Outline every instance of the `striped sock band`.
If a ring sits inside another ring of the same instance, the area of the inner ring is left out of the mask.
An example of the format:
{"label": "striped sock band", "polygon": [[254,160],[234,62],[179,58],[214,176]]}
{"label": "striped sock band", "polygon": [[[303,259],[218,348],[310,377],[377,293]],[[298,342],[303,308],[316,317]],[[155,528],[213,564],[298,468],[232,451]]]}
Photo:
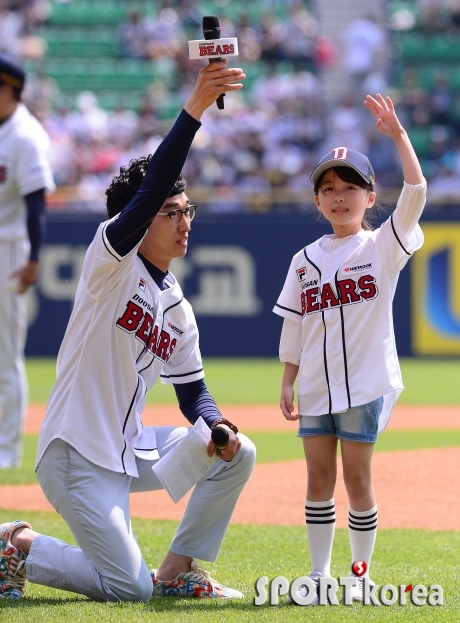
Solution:
{"label": "striped sock band", "polygon": [[360,531],[368,531],[373,530],[377,528],[377,522],[378,518],[377,505],[374,508],[368,511],[360,512],[355,511],[350,508],[348,518],[348,525],[351,530]]}
{"label": "striped sock band", "polygon": [[323,575],[328,577],[331,575],[330,568],[333,541],[334,537],[336,520],[334,499],[321,502],[312,502],[306,499],[305,508],[305,512],[307,532],[311,561],[312,570],[320,571]]}
{"label": "striped sock band", "polygon": [[334,499],[326,502],[311,502],[306,499],[305,510],[306,524],[328,524],[336,522]]}
{"label": "striped sock band", "polygon": [[366,511],[355,511],[349,507],[348,523],[349,527],[349,536],[352,558],[352,563],[361,560],[366,562],[367,566],[366,576],[369,577],[369,568],[377,533],[377,522],[378,518],[377,505],[371,509]]}

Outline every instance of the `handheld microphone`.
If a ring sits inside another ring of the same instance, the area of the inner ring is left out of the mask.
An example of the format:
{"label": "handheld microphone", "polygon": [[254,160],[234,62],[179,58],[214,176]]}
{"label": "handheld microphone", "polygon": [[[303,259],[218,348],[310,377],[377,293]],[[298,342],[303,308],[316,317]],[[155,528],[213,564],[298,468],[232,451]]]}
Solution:
{"label": "handheld microphone", "polygon": [[[220,39],[221,33],[220,25],[218,17],[215,15],[208,15],[203,17],[203,34],[205,40],[213,40]],[[224,109],[224,97],[225,93],[221,93],[218,97],[216,101],[218,109]],[[216,62],[220,62],[222,59],[219,57],[209,59],[209,63]]]}
{"label": "handheld microphone", "polygon": [[223,450],[228,446],[229,442],[229,433],[227,429],[222,426],[218,425],[211,430],[211,439],[218,449],[219,450]]}
{"label": "handheld microphone", "polygon": [[[227,429],[222,426],[218,425],[211,430],[211,439],[217,448],[217,455],[228,446],[229,442],[229,433]],[[226,462],[231,462],[232,459],[225,460],[221,456],[220,458]]]}

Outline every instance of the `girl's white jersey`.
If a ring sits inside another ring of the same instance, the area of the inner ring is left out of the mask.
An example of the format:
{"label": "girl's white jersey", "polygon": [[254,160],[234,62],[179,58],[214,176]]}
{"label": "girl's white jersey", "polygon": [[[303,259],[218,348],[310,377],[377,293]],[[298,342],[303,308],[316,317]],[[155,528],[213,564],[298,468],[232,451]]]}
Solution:
{"label": "girl's white jersey", "polygon": [[158,458],[153,428],[149,427],[143,430],[141,417],[147,392],[160,377],[163,383],[184,383],[201,379],[204,375],[198,341],[198,332],[192,308],[184,298],[180,286],[172,276],[171,288],[161,291],[137,254],[139,245],[123,258],[112,248],[106,236],[108,221],[101,224],[87,252],[72,314],[57,360],[57,380],[51,392],[44,421],[40,433],[37,455],[37,465],[46,448],[54,438],[64,439],[89,461],[110,470],[137,476],[135,457]]}
{"label": "girl's white jersey", "polygon": [[317,241],[301,250],[292,260],[283,289],[273,311],[283,317],[302,324],[298,384],[299,414],[304,415],[319,415],[343,411],[351,407],[363,405],[384,395],[384,406],[379,425],[379,431],[386,426],[395,402],[403,386],[397,355],[393,326],[392,303],[400,272],[413,252],[423,245],[423,234],[418,224],[408,237],[403,232],[392,215],[381,227],[374,231],[361,231],[330,253],[323,250]]}

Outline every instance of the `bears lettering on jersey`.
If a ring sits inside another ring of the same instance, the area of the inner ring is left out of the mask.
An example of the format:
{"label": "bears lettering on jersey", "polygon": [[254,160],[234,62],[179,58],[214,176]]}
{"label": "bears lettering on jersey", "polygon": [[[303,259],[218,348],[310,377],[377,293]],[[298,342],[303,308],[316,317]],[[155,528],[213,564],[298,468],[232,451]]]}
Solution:
{"label": "bears lettering on jersey", "polygon": [[[135,334],[136,339],[140,340],[154,356],[165,362],[169,360],[177,344],[177,339],[172,337],[167,331],[156,325],[152,329],[153,321],[151,314],[138,304],[131,300],[127,302],[125,311],[121,317],[116,321],[116,326],[128,333]],[[152,310],[152,306],[139,297],[136,299],[143,303]]]}
{"label": "bears lettering on jersey", "polygon": [[[357,303],[376,298],[378,294],[378,290],[375,278],[371,275],[363,275],[357,280],[350,278],[336,281],[336,290],[331,283],[326,283],[321,286],[306,287],[301,293],[301,309],[302,317],[309,314],[337,307]],[[307,285],[316,284],[316,280]]]}

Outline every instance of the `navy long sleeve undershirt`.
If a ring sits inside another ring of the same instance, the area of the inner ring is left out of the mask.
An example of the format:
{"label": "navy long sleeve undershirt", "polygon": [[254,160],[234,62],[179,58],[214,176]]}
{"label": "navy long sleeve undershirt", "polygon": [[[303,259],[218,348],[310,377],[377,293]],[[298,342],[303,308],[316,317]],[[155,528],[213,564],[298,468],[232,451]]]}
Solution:
{"label": "navy long sleeve undershirt", "polygon": [[30,250],[29,261],[34,262],[38,262],[40,249],[45,236],[46,228],[45,197],[45,189],[43,188],[28,194],[24,196],[27,209],[27,227],[30,244]]}
{"label": "navy long sleeve undershirt", "polygon": [[183,384],[174,384],[174,387],[181,411],[191,424],[195,424],[200,415],[210,428],[214,421],[222,417],[222,416],[215,402],[209,392],[203,380],[200,380]]}
{"label": "navy long sleeve undershirt", "polygon": [[[153,218],[169,195],[183,167],[194,137],[201,124],[183,110],[172,128],[152,157],[142,184],[135,196],[114,221],[107,227],[106,234],[113,249],[121,256],[127,255],[142,239]],[[189,422],[194,424],[201,415],[209,428],[214,421],[222,417],[203,380],[188,383],[174,385],[180,409]],[[166,287],[165,280],[167,273],[163,273],[144,258],[141,258],[152,276],[161,288]]]}
{"label": "navy long sleeve undershirt", "polygon": [[140,188],[134,197],[121,212],[118,218],[111,222],[106,231],[107,237],[113,249],[122,257],[128,254],[142,239],[152,220],[168,197],[182,170],[194,137],[201,124],[183,109],[176,122],[153,155]]}
{"label": "navy long sleeve undershirt", "polygon": [[[183,167],[194,137],[201,124],[183,110],[172,128],[152,157],[142,183],[136,195],[113,222],[107,227],[106,234],[113,249],[122,257],[128,254],[142,239],[152,220],[170,193]],[[222,417],[203,380],[188,383],[174,385],[180,409],[189,422],[194,424],[201,415],[209,428],[214,421]],[[168,286],[164,283],[168,275],[160,271],[144,258],[141,258],[152,276],[161,289]]]}

